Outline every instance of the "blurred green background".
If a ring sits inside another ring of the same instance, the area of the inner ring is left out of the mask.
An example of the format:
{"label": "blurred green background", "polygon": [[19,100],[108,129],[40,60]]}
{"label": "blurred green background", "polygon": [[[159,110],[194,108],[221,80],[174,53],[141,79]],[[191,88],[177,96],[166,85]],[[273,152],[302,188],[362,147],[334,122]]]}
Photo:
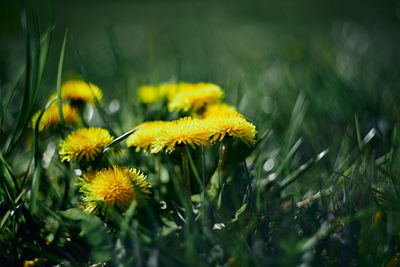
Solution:
{"label": "blurred green background", "polygon": [[[353,123],[355,113],[359,116],[365,131],[376,125],[386,135],[391,123],[399,118],[398,100],[399,70],[399,30],[400,6],[398,1],[309,1],[56,1],[55,6],[55,24],[53,42],[42,88],[43,96],[55,88],[58,59],[64,31],[68,27],[80,52],[89,80],[99,85],[105,93],[105,100],[122,99],[120,112],[127,111],[121,131],[127,130],[136,122],[130,106],[136,95],[135,90],[139,84],[176,80],[192,82],[205,81],[217,83],[225,89],[227,102],[234,105],[249,118],[258,123],[261,130],[270,125],[278,132],[284,130],[298,94],[303,92],[309,105],[308,112],[302,130],[315,150],[325,147],[345,131],[346,126]],[[0,2],[0,65],[2,82],[6,84],[24,60],[24,41],[21,27],[18,1],[4,1]],[[64,79],[82,74],[79,61],[73,48],[72,42],[68,42],[64,70]],[[38,1],[43,25],[47,18],[47,1]],[[38,105],[43,105],[47,97],[43,97]]]}

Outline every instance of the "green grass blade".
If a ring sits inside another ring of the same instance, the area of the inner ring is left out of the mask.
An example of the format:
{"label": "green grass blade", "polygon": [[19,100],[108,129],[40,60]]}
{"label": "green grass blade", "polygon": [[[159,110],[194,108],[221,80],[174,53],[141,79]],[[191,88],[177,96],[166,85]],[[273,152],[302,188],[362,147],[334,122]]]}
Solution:
{"label": "green grass blade", "polygon": [[303,93],[300,93],[297,99],[294,107],[292,113],[288,128],[287,133],[285,140],[286,143],[284,151],[286,152],[290,149],[289,148],[293,143],[302,125],[303,119],[304,121],[305,114],[308,108],[308,103]]}
{"label": "green grass blade", "polygon": [[292,173],[288,176],[283,179],[279,184],[281,190],[282,190],[288,186],[301,176],[304,173],[328,154],[328,148],[320,153],[315,157],[311,159],[306,163],[302,165]]}
{"label": "green grass blade", "polygon": [[13,82],[9,88],[7,94],[4,99],[2,115],[0,119],[0,126],[2,126],[4,118],[9,106],[12,99],[15,94],[16,91],[22,80],[22,78],[25,72],[25,66],[21,67],[21,68]]}
{"label": "green grass blade", "polygon": [[[35,101],[38,93],[40,82],[39,78],[41,79],[44,68],[45,57],[47,57],[48,44],[45,50],[45,56],[41,56],[42,49],[41,48],[41,40],[39,26],[39,17],[37,7],[29,1],[20,0],[20,6],[21,22],[25,38],[26,60],[25,83],[21,107],[15,127],[12,133],[8,138],[3,148],[3,154],[7,156],[14,146],[17,143],[25,129]],[[43,39],[49,42],[50,37]]]}
{"label": "green grass blade", "polygon": [[117,138],[115,139],[111,142],[104,148],[102,153],[104,153],[110,149],[110,148],[126,139],[127,138],[133,133],[142,128],[144,126],[142,126],[129,131],[123,134]]}
{"label": "green grass blade", "polygon": [[19,186],[16,178],[14,174],[13,173],[11,166],[7,163],[2,154],[1,152],[0,155],[0,160],[4,168],[4,172],[6,172],[7,173],[3,173],[6,180],[6,181],[10,182],[10,180],[11,180],[14,186],[13,191],[12,189],[13,194],[15,193],[14,190],[19,191]]}
{"label": "green grass blade", "polygon": [[189,148],[186,146],[185,145],[186,152],[188,156],[189,162],[193,172],[196,179],[196,180],[203,191],[205,190],[205,188],[203,184],[199,174],[197,170],[194,162],[191,155]]}
{"label": "green grass blade", "polygon": [[64,57],[66,44],[66,40],[68,35],[68,27],[65,32],[60,55],[58,67],[57,78],[57,91],[58,105],[60,120],[60,124],[62,129],[65,127],[64,116],[63,117],[62,104],[61,85],[62,73]]}
{"label": "green grass blade", "polygon": [[355,121],[355,125],[357,140],[358,145],[359,149],[360,151],[362,147],[362,143],[360,130],[359,125],[358,117],[355,113],[354,117]]}
{"label": "green grass blade", "polygon": [[40,159],[41,157],[39,151],[39,128],[40,122],[44,113],[56,100],[57,99],[54,99],[48,103],[47,104],[45,108],[40,113],[35,125],[34,132],[34,173],[32,181],[31,191],[30,208],[31,213],[36,213],[38,195],[39,193],[39,188],[41,172]]}
{"label": "green grass blade", "polygon": [[33,176],[31,190],[31,194],[29,204],[30,211],[32,214],[36,213],[37,209],[37,203],[38,199],[40,182],[41,174],[41,169],[40,162],[36,162]]}

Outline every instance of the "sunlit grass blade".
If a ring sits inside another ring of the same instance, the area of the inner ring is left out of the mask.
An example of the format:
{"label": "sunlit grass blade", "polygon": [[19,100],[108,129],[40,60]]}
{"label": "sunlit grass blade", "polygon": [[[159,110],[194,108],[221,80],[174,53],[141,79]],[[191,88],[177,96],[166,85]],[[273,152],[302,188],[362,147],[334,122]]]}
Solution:
{"label": "sunlit grass blade", "polygon": [[294,107],[292,113],[291,118],[289,123],[285,140],[285,148],[284,152],[287,152],[292,145],[300,129],[305,116],[306,112],[308,108],[308,103],[303,93],[300,93],[297,99]]}
{"label": "sunlit grass blade", "polygon": [[288,176],[286,177],[281,181],[280,181],[279,185],[281,189],[282,190],[292,183],[297,179],[305,172],[327,155],[327,154],[329,150],[327,149],[320,153],[315,157],[312,159],[311,159],[306,163],[302,165],[293,172]]}
{"label": "sunlit grass blade", "polygon": [[104,153],[110,149],[112,147],[121,142],[127,138],[133,133],[142,128],[144,126],[142,126],[129,131],[123,134],[115,139],[107,145],[104,147],[103,152]]}

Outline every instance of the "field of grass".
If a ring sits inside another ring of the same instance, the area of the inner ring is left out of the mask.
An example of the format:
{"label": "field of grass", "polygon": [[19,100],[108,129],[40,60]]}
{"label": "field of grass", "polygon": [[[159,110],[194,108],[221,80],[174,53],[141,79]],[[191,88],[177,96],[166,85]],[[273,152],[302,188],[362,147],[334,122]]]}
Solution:
{"label": "field of grass", "polygon": [[[88,266],[159,266],[326,266],[400,266],[400,138],[397,132],[400,118],[400,4],[393,0],[347,1],[121,1],[51,1],[22,0],[0,2],[0,247],[0,262],[6,266],[35,265]],[[189,111],[169,111],[165,99],[147,105],[138,98],[138,87],[147,84],[165,83],[214,83],[224,90],[224,102],[236,108],[257,131],[256,144],[248,146],[239,138],[226,137],[212,145],[179,146],[173,153],[151,153],[128,147],[123,135],[143,122],[158,120],[172,121],[193,114]],[[86,172],[114,165],[135,168],[147,176],[151,194],[139,195],[124,208],[113,207],[104,213],[83,211],[85,200],[78,184]],[[43,131],[32,125],[31,119],[38,110],[50,109],[49,96],[56,91],[57,116],[61,116],[61,85],[70,80],[81,80],[95,84],[103,91],[102,106],[98,101],[79,105],[82,120],[75,126],[61,120],[56,126]],[[96,161],[61,162],[59,145],[70,133],[84,127],[106,128],[117,141],[108,146],[112,151],[104,151]]]}

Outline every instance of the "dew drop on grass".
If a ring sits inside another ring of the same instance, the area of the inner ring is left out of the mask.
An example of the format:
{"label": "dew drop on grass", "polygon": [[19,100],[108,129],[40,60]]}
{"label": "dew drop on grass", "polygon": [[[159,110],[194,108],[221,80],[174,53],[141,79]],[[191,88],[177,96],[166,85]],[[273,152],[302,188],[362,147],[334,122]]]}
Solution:
{"label": "dew drop on grass", "polygon": [[275,164],[274,159],[271,158],[269,159],[264,163],[263,167],[264,171],[268,172],[272,170],[274,168]]}
{"label": "dew drop on grass", "polygon": [[43,155],[42,162],[41,161],[43,169],[44,168],[48,168],[48,167],[50,164],[52,158],[56,150],[56,145],[52,142],[50,142],[47,146],[46,150]]}
{"label": "dew drop on grass", "polygon": [[92,120],[94,113],[94,109],[92,105],[87,105],[87,107],[84,112],[84,117],[87,122],[90,122]]}
{"label": "dew drop on grass", "polygon": [[225,224],[223,223],[216,223],[215,225],[214,223],[213,230],[219,230],[225,228]]}
{"label": "dew drop on grass", "polygon": [[161,204],[160,209],[165,210],[167,207],[167,205],[165,201],[160,201],[160,206]]}
{"label": "dew drop on grass", "polygon": [[115,99],[111,101],[108,106],[108,111],[111,115],[112,114],[116,112],[120,109],[120,103],[118,99]]}

